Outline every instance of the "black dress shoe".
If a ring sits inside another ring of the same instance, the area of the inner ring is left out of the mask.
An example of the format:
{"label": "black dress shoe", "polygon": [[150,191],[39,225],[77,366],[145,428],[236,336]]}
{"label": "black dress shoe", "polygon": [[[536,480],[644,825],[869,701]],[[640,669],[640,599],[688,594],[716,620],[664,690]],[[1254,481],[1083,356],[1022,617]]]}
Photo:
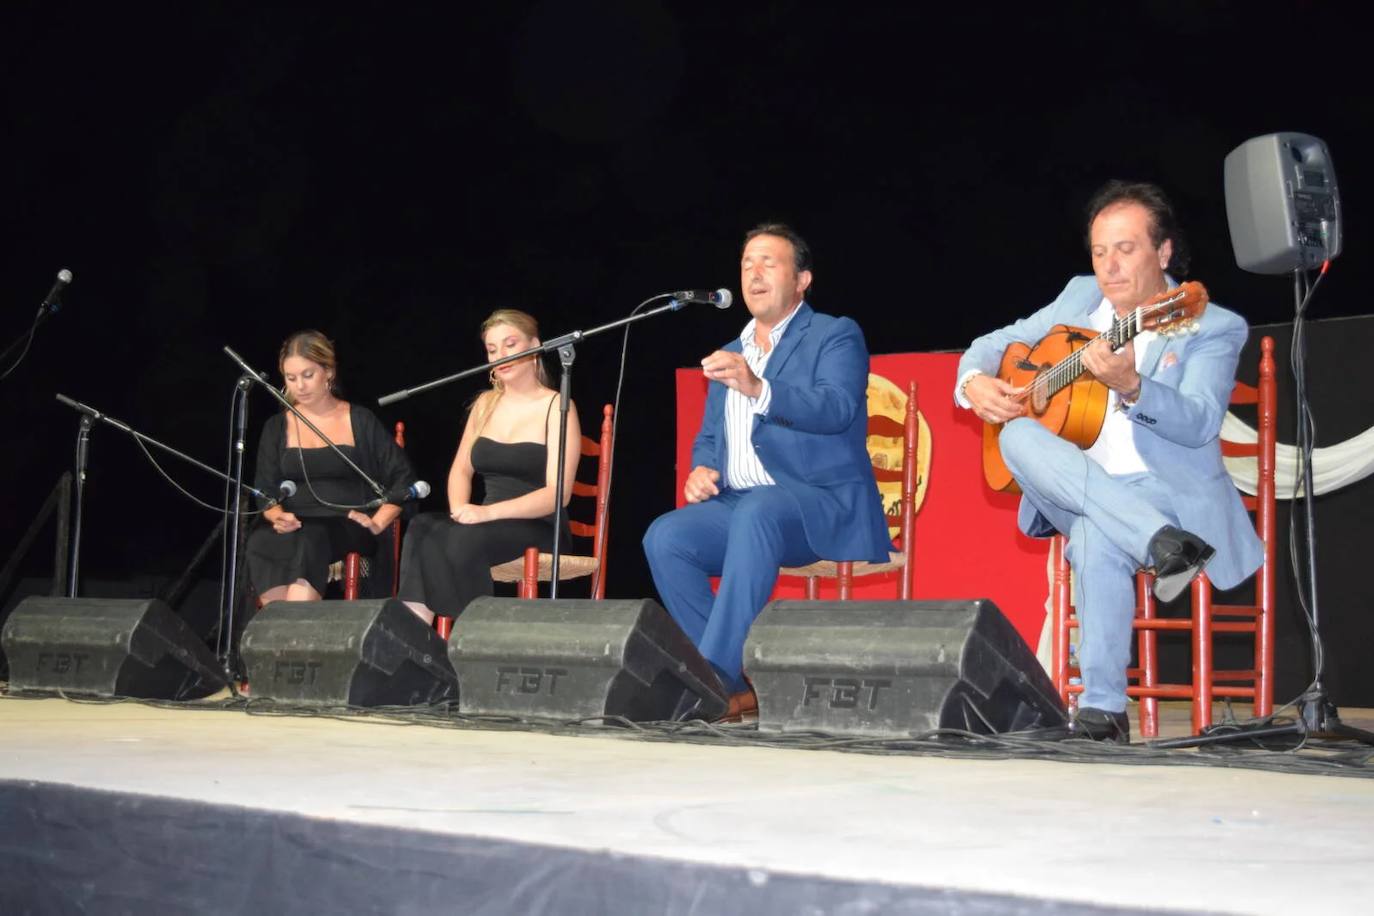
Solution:
{"label": "black dress shoe", "polygon": [[1070,727],[1073,737],[1096,741],[1123,744],[1130,743],[1130,725],[1128,715],[1124,712],[1114,713],[1092,707],[1082,707],[1078,711]]}
{"label": "black dress shoe", "polygon": [[1155,577],[1153,590],[1157,599],[1162,602],[1170,602],[1183,592],[1215,555],[1215,550],[1203,540],[1188,531],[1171,526],[1163,526],[1153,535],[1148,546],[1148,551]]}

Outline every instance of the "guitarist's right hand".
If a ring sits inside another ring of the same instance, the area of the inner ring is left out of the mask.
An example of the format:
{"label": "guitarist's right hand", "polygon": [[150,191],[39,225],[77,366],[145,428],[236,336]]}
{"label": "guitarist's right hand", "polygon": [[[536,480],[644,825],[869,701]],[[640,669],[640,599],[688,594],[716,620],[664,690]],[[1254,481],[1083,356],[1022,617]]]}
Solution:
{"label": "guitarist's right hand", "polygon": [[975,414],[987,423],[1003,423],[1026,414],[1026,406],[1020,398],[1022,390],[990,375],[980,374],[971,377],[964,386],[963,393]]}

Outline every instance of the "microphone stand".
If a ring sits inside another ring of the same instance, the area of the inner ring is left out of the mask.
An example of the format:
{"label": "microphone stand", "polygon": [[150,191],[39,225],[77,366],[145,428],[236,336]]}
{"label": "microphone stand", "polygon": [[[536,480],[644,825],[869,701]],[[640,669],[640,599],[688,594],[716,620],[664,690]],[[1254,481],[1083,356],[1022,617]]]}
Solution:
{"label": "microphone stand", "polygon": [[73,517],[68,575],[68,598],[76,598],[78,593],[79,562],[84,502],[84,492],[88,465],[90,433],[93,425],[93,416],[89,413],[84,413],[80,420],[75,447],[75,474],[76,488],[74,513]]}
{"label": "microphone stand", "polygon": [[561,373],[559,388],[560,413],[555,494],[554,530],[551,560],[550,599],[557,599],[562,548],[562,529],[566,512],[563,499],[567,443],[566,419],[570,408],[571,377],[576,354],[575,345],[584,339],[669,311],[681,310],[688,303],[674,298],[672,292],[650,297],[649,302],[663,297],[670,300],[664,305],[583,331],[579,330],[554,338],[521,352],[479,364],[456,373],[386,395],[378,399],[379,406],[385,406],[444,385],[481,373],[486,373],[502,365],[555,350],[559,353]]}
{"label": "microphone stand", "polygon": [[[73,527],[70,570],[69,597],[76,597],[80,547],[83,487],[88,457],[89,434],[96,420],[102,421],[132,436],[140,442],[152,445],[222,480],[234,483],[233,477],[173,447],[142,433],[125,423],[83,403],[58,393],[55,399],[82,414],[77,440],[76,463],[77,490],[75,516]],[[241,507],[242,490],[274,504],[277,499],[252,486],[240,483],[236,489],[234,500],[234,531],[235,541],[230,552],[229,622],[232,627],[233,600],[235,596],[233,583],[236,540]],[[239,415],[240,421],[236,445],[238,449],[237,461],[241,469],[242,449],[242,425],[247,415],[240,409]],[[230,673],[228,651],[218,654],[226,673]],[[224,624],[224,608],[221,608],[221,631]],[[241,378],[240,385],[246,388],[247,383]]]}

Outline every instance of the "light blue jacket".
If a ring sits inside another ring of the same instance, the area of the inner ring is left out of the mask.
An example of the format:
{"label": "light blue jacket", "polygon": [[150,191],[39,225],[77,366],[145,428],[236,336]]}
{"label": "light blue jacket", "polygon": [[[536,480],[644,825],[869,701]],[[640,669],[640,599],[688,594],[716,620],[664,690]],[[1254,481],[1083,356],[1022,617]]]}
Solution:
{"label": "light blue jacket", "polygon": [[[797,498],[809,547],[822,559],[887,562],[891,543],[866,443],[869,355],[859,326],[851,319],[816,313],[803,301],[776,345],[763,374],[772,391],[767,415],[756,416],[752,433],[753,446],[774,481]],[[713,380],[709,388],[702,424],[693,446],[692,464],[718,470],[724,479],[726,464],[725,406],[726,386]],[[731,352],[743,352],[738,336],[721,349]]]}
{"label": "light blue jacket", "polygon": [[[1197,534],[1218,550],[1207,571],[1214,584],[1223,589],[1238,585],[1262,563],[1262,544],[1221,459],[1219,433],[1234,382],[1239,355],[1248,335],[1248,323],[1235,313],[1211,302],[1202,313],[1197,333],[1155,337],[1141,364],[1141,394],[1127,414],[1134,423],[1134,442],[1149,471],[1172,488],[1174,509],[1183,528]],[[1093,275],[1074,277],[1055,300],[1031,316],[974,340],[960,361],[958,377],[973,369],[996,375],[1003,352],[1013,342],[1035,344],[1057,324],[1085,327],[1104,297]],[[1021,530],[1031,536],[1047,536],[1049,523],[1023,498],[1018,519]]]}

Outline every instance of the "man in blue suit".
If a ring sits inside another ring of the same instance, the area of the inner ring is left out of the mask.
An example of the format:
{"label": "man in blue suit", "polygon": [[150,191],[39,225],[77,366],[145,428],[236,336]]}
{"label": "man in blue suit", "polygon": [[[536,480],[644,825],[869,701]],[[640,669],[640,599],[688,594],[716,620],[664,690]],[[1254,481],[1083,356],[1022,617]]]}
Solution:
{"label": "man in blue suit", "polygon": [[[810,248],[791,228],[777,223],[761,225],[747,234],[741,262],[741,289],[752,318],[739,337],[701,360],[704,373],[711,383],[684,493],[688,505],[658,518],[645,533],[644,546],[658,592],[669,612],[715,668],[731,693],[743,693],[742,652],[748,630],[771,594],[780,567],[804,565],[820,559],[880,562],[889,559],[890,538],[866,445],[868,354],[861,332],[853,320],[815,313],[803,299],[812,280]],[[713,596],[709,579],[720,576],[719,592]]]}
{"label": "man in blue suit", "polygon": [[1121,742],[1130,740],[1125,693],[1135,601],[1132,579],[1137,568],[1154,569],[1156,597],[1166,601],[1180,594],[1205,566],[1219,588],[1235,587],[1260,565],[1263,549],[1221,460],[1219,434],[1248,327],[1240,316],[1213,303],[1205,307],[1196,334],[1167,337],[1147,331],[1116,352],[1101,338],[1084,349],[1083,366],[1111,390],[1106,420],[1095,444],[1083,451],[1028,418],[1015,389],[995,377],[1004,349],[1013,342],[1036,343],[1058,324],[1103,330],[1154,296],[1178,285],[1165,271],[1186,272],[1186,252],[1169,201],[1157,186],[1113,181],[1097,192],[1088,207],[1088,242],[1095,276],[1074,277],[1052,303],[1025,319],[975,340],[961,360],[955,398],[988,423],[1004,423],[999,442],[1003,458],[1023,492],[1018,525],[1030,537],[1066,533],[1080,621],[1078,656],[1084,684],[1075,729],[1088,738]]}

